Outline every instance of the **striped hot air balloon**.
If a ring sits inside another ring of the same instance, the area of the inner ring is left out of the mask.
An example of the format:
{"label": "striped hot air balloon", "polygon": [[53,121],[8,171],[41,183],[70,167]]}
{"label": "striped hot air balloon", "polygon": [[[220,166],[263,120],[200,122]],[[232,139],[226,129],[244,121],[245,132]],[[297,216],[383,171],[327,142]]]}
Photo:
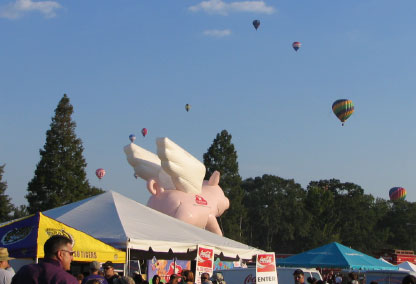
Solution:
{"label": "striped hot air balloon", "polygon": [[402,200],[404,200],[406,197],[406,193],[407,195],[406,189],[402,187],[394,187],[389,190],[389,196],[391,201]]}
{"label": "striped hot air balloon", "polygon": [[293,42],[292,46],[295,51],[299,51],[297,50],[301,47],[301,43],[299,42]]}
{"label": "striped hot air balloon", "polygon": [[354,111],[354,105],[352,101],[347,99],[339,99],[341,100],[336,100],[332,105],[332,109],[334,113],[342,123],[343,126],[345,122],[353,113]]}

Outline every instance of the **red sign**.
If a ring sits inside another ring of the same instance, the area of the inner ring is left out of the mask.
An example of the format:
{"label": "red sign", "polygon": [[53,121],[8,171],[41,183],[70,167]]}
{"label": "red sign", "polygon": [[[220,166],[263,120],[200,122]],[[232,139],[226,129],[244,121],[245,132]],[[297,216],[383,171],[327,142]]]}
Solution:
{"label": "red sign", "polygon": [[208,273],[210,276],[213,275],[214,253],[214,249],[206,246],[202,247],[198,245],[197,250],[197,260],[196,271],[195,280],[196,284],[201,284],[201,277],[202,273]]}
{"label": "red sign", "polygon": [[195,202],[200,205],[207,205],[208,203],[202,196],[196,195],[195,198]]}
{"label": "red sign", "polygon": [[257,260],[257,272],[274,272],[276,268],[274,255],[272,254],[259,254]]}
{"label": "red sign", "polygon": [[214,250],[210,249],[199,247],[198,256],[199,254],[198,261],[198,266],[203,267],[212,268],[213,266],[213,260],[212,262],[213,256],[213,251]]}

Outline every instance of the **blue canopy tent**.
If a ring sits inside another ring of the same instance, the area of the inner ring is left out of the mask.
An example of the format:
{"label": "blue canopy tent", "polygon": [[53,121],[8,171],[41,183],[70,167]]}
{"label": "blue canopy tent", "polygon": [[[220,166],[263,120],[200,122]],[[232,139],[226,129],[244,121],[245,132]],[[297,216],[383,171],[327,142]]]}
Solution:
{"label": "blue canopy tent", "polygon": [[349,269],[372,270],[398,270],[398,267],[384,262],[380,260],[355,250],[342,245],[336,242],[335,242],[286,258],[277,259],[277,265],[287,267],[297,267],[314,268],[318,267],[323,268],[344,268]]}

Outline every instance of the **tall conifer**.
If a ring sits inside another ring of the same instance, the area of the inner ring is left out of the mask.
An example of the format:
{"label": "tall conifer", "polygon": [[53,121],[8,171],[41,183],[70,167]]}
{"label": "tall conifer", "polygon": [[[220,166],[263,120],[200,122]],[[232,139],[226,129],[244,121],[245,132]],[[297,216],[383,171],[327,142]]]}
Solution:
{"label": "tall conifer", "polygon": [[231,141],[232,137],[226,130],[222,130],[216,137],[206,153],[202,156],[207,170],[205,179],[208,179],[215,170],[219,171],[221,175],[220,181],[220,185],[226,195],[230,201],[230,207],[221,217],[219,222],[225,236],[238,241],[243,241],[242,224],[246,214],[246,210],[243,205],[243,201],[244,193],[241,187],[242,180],[239,172],[237,158],[237,153]]}
{"label": "tall conifer", "polygon": [[3,181],[3,177],[4,169],[5,165],[1,165],[3,166],[0,166],[0,223],[3,222],[7,221],[10,219],[10,215],[15,207],[11,204],[11,200],[9,196],[5,194],[5,192],[7,188],[7,182]]}
{"label": "tall conifer", "polygon": [[83,150],[82,141],[76,137],[75,130],[76,124],[71,118],[74,109],[65,93],[57,107],[49,129],[46,133],[46,142],[43,149],[40,150],[41,159],[35,171],[35,175],[28,185],[28,193],[26,196],[29,204],[28,211],[32,213],[46,210],[77,201],[103,192],[102,190],[91,186],[86,178],[86,174],[85,169],[87,164],[83,156]]}

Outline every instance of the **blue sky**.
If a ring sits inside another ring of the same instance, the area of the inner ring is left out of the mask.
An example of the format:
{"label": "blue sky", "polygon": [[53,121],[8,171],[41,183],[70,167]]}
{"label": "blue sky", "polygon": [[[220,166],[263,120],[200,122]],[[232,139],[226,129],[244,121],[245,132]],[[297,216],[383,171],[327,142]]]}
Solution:
{"label": "blue sky", "polygon": [[[416,136],[413,111],[416,103],[414,66],[416,61],[412,48],[416,45],[414,32],[416,8],[415,0],[362,0],[358,1],[310,0],[253,1],[199,0],[150,1],[136,0],[80,0],[62,1],[4,0],[0,3],[0,134],[0,164],[6,164],[4,178],[8,184],[7,193],[15,204],[26,204],[27,184],[32,178],[55,109],[63,94],[67,92],[75,111],[73,119],[77,124],[76,133],[83,141],[89,183],[104,189],[117,191],[144,204],[150,196],[143,181],[134,179],[133,170],[127,162],[122,149],[131,133],[137,134],[136,144],[155,152],[155,137],[167,136],[200,160],[219,131],[225,129],[231,133],[238,155],[240,174],[245,178],[269,174],[293,179],[305,187],[312,180],[335,178],[361,185],[365,191],[377,197],[388,198],[388,190],[394,186],[406,187],[408,201],[416,201],[415,186]],[[355,105],[355,112],[343,127],[331,111],[333,101],[343,98],[351,99]],[[103,167],[108,173],[100,182],[95,176],[95,169]],[[297,53],[290,47],[293,41],[300,41],[303,45]],[[150,131],[146,138],[138,136],[144,126]],[[254,18],[262,23],[256,32],[252,25]],[[187,102],[193,107],[188,114],[183,107]]]}

